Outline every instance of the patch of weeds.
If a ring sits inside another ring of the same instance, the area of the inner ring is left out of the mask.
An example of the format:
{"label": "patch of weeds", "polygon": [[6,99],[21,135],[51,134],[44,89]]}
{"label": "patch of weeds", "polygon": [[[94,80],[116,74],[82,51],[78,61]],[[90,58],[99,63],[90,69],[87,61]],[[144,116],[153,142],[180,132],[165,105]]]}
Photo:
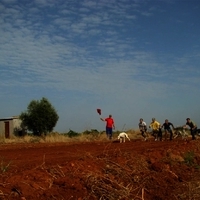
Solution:
{"label": "patch of weeds", "polygon": [[169,157],[165,157],[161,159],[162,162],[171,166],[172,166],[176,163]]}
{"label": "patch of weeds", "polygon": [[30,139],[30,143],[39,143],[40,142],[40,138],[38,137],[34,137]]}
{"label": "patch of weeds", "polygon": [[189,166],[191,166],[195,168],[196,169],[200,170],[200,165],[197,164],[195,160],[195,156],[196,158],[194,151],[190,151],[186,153],[185,152],[184,159],[184,163],[185,163]]}
{"label": "patch of weeds", "polygon": [[0,165],[0,173],[4,173],[4,172],[8,171],[9,167],[10,167],[11,161],[7,163],[6,164],[2,158]]}
{"label": "patch of weeds", "polygon": [[196,164],[195,167],[196,169],[200,170],[200,166]]}
{"label": "patch of weeds", "polygon": [[185,153],[184,157],[184,161],[187,165],[191,166],[194,165],[195,156],[194,151],[190,151],[186,153]]}

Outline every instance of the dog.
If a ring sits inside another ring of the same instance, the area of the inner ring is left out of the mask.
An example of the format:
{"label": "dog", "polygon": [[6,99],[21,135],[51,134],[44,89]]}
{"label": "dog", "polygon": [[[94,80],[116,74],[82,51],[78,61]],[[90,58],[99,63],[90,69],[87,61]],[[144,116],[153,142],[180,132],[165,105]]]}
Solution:
{"label": "dog", "polygon": [[125,142],[126,138],[130,141],[130,139],[128,135],[126,134],[128,133],[123,132],[119,133],[118,138],[118,139],[120,142],[121,143]]}
{"label": "dog", "polygon": [[174,139],[178,137],[182,137],[180,138],[187,140],[188,136],[189,136],[187,132],[186,133],[186,128],[184,127],[177,127],[175,128],[174,129],[174,133],[173,131],[174,138],[173,136]]}

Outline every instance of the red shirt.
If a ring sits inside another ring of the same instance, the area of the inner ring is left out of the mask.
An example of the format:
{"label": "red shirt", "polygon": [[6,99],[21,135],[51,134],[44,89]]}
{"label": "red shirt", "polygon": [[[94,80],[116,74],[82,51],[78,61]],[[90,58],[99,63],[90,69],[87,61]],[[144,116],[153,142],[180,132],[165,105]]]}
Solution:
{"label": "red shirt", "polygon": [[111,128],[113,127],[114,121],[112,118],[106,118],[105,121],[107,122],[106,127]]}

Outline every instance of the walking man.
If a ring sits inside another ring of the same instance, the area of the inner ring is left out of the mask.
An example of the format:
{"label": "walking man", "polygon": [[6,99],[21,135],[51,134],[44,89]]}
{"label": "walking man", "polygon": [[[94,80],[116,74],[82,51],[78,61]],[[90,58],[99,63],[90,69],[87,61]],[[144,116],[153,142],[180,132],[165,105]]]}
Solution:
{"label": "walking man", "polygon": [[195,135],[197,131],[197,125],[189,118],[187,118],[186,121],[186,125],[183,127],[189,126],[190,127],[190,131],[192,136],[192,140],[195,140],[196,139]]}
{"label": "walking man", "polygon": [[112,115],[109,115],[109,117],[104,119],[102,118],[100,118],[101,120],[106,122],[106,131],[107,139],[108,137],[111,141],[112,137],[112,133],[114,128],[115,130],[114,118],[113,120]]}
{"label": "walking man", "polygon": [[161,142],[162,140],[162,131],[160,125],[161,124],[157,121],[156,120],[155,118],[152,118],[152,122],[150,123],[149,128],[153,129],[152,130],[152,134],[155,138],[155,142],[156,141],[159,139]]}
{"label": "walking man", "polygon": [[144,122],[142,118],[140,118],[138,126],[139,126],[139,129],[143,138],[144,138],[144,140],[145,142],[148,138],[147,131],[147,127],[146,122]]}
{"label": "walking man", "polygon": [[165,121],[165,123],[162,123],[164,124],[160,127],[163,128],[164,126],[165,136],[165,142],[167,139],[167,133],[170,133],[170,140],[171,142],[172,138],[173,135],[171,127],[173,127],[174,130],[174,125],[170,122],[169,122],[167,118]]}

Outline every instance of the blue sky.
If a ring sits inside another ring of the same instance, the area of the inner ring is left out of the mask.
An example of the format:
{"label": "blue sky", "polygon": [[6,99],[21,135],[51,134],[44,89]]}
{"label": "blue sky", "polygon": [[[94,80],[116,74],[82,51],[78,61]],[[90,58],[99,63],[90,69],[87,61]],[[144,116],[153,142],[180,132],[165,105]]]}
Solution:
{"label": "blue sky", "polygon": [[0,118],[8,117],[19,114],[27,109],[28,104],[33,100],[39,100],[43,97],[47,98],[59,114],[59,120],[54,130],[60,132],[67,132],[71,129],[79,132],[89,129],[104,130],[105,124],[99,118],[96,109],[101,107],[103,118],[112,113],[115,120],[116,129],[121,130],[125,123],[125,129],[136,129],[141,116],[149,125],[153,116],[162,124],[167,117],[175,126],[185,124],[185,120],[188,116],[200,126],[200,0],[55,0],[0,0],[0,7],[0,108]]}

